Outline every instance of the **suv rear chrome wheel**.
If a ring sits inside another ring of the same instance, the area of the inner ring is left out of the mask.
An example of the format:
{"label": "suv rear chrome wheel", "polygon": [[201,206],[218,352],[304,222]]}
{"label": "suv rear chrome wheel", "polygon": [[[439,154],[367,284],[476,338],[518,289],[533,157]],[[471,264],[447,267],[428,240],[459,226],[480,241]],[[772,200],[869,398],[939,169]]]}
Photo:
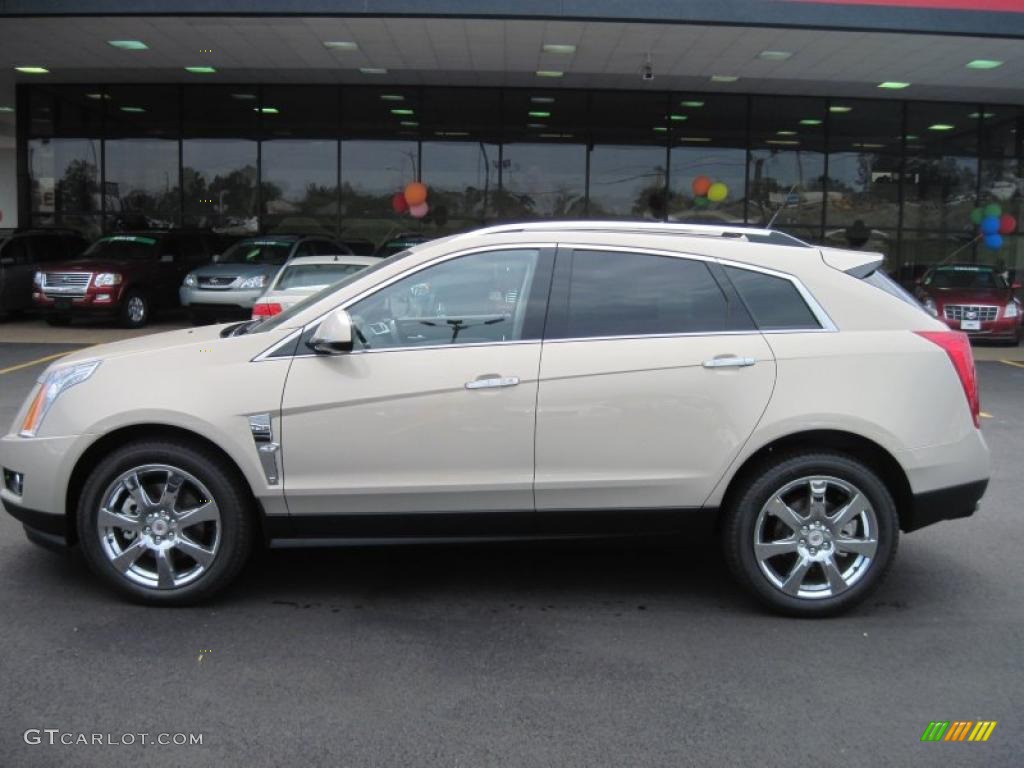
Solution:
{"label": "suv rear chrome wheel", "polygon": [[90,567],[121,592],[148,603],[188,603],[203,599],[226,586],[237,574],[248,556],[252,534],[248,491],[231,467],[219,456],[198,445],[174,441],[140,441],[122,446],[99,463],[85,484],[79,504],[77,521],[79,539]]}
{"label": "suv rear chrome wheel", "polygon": [[878,585],[892,561],[897,546],[898,520],[891,494],[873,469],[850,457],[826,452],[787,455],[765,465],[739,489],[726,513],[723,535],[727,558],[736,577],[773,608],[795,615],[829,615],[848,609],[868,595]]}

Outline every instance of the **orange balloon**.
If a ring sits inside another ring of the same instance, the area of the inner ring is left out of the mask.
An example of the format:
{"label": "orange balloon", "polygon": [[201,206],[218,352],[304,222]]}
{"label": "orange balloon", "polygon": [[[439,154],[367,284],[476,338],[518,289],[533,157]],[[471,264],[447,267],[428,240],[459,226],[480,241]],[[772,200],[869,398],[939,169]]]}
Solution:
{"label": "orange balloon", "polygon": [[712,184],[712,182],[710,178],[704,175],[700,175],[693,180],[692,185],[692,189],[695,196],[699,197],[706,196]]}
{"label": "orange balloon", "polygon": [[425,185],[419,182],[411,182],[404,188],[404,196],[406,201],[410,207],[425,203],[427,196],[427,189]]}

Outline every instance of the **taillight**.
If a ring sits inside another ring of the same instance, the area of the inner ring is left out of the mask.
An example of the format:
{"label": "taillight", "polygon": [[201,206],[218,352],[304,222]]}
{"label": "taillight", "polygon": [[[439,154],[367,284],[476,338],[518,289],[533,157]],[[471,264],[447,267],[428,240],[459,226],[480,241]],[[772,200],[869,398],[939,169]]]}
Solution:
{"label": "taillight", "polygon": [[916,331],[917,335],[927,339],[944,349],[949,357],[959,378],[969,405],[973,420],[976,427],[980,427],[980,401],[977,378],[972,349],[967,335],[961,332],[953,331]]}
{"label": "taillight", "polygon": [[252,319],[260,319],[270,317],[280,313],[283,307],[278,303],[264,302],[262,303],[257,303],[253,306],[252,315]]}

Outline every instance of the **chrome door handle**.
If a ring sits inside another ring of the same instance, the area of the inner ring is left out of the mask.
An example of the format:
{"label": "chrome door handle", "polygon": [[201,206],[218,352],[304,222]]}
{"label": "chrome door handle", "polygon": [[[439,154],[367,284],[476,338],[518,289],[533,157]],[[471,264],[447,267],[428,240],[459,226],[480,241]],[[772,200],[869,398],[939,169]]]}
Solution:
{"label": "chrome door handle", "polygon": [[509,387],[518,385],[520,381],[518,377],[504,377],[493,375],[485,375],[465,384],[465,389],[480,389]]}
{"label": "chrome door handle", "polygon": [[703,367],[708,368],[739,367],[745,367],[754,365],[756,361],[755,358],[730,355],[716,357],[706,360],[702,363]]}

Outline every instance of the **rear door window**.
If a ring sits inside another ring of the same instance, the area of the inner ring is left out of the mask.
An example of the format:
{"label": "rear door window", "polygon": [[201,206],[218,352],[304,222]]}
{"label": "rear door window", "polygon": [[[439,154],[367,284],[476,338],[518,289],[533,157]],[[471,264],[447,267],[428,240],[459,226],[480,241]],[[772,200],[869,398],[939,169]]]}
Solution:
{"label": "rear door window", "polygon": [[576,338],[707,333],[752,329],[750,318],[736,301],[731,301],[705,262],[688,258],[621,252],[577,250],[573,253],[564,322],[554,324],[552,337]]}

